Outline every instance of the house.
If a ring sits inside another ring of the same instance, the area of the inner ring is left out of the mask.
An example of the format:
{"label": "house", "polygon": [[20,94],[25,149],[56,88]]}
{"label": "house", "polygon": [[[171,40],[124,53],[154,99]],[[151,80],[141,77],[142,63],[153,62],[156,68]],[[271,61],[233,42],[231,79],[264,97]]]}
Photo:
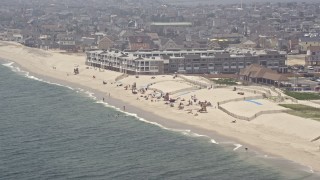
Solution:
{"label": "house", "polygon": [[311,46],[320,46],[320,37],[303,37],[299,39],[299,43],[300,51],[304,53],[307,52],[308,47]]}
{"label": "house", "polygon": [[289,49],[290,51],[295,50],[299,50],[299,39],[290,39],[289,42]]}
{"label": "house", "polygon": [[160,39],[158,34],[156,33],[146,33],[146,35],[148,35],[153,42],[153,43],[158,45],[158,47],[160,43]]}
{"label": "house", "polygon": [[159,41],[159,39],[160,39],[158,34],[156,33],[146,33],[146,35],[148,35],[151,39],[153,41]]}
{"label": "house", "polygon": [[123,30],[118,34],[120,35],[118,35],[120,40],[124,41],[128,41],[129,36],[133,36],[134,34],[134,32],[132,31],[127,30]]}
{"label": "house", "polygon": [[103,50],[107,50],[113,47],[114,43],[114,40],[110,37],[106,36],[102,38],[98,43],[98,49]]}
{"label": "house", "polygon": [[240,70],[239,75],[239,79],[244,82],[247,83],[255,83],[272,85],[281,86],[281,83],[289,81],[287,77],[281,74],[280,74],[273,70],[262,66],[257,64],[251,64],[251,65],[245,68]]}
{"label": "house", "polygon": [[257,46],[256,43],[250,40],[248,40],[244,42],[241,44],[242,49],[243,48],[255,48]]}
{"label": "house", "polygon": [[129,36],[128,38],[129,42],[128,49],[131,50],[136,50],[134,51],[141,50],[151,49],[153,48],[153,44],[149,36],[143,35],[132,35],[134,36]]}
{"label": "house", "polygon": [[161,43],[159,49],[162,50],[173,50],[182,49],[183,47],[183,45],[178,45],[176,42],[169,38],[161,38]]}
{"label": "house", "polygon": [[26,46],[31,47],[38,47],[38,40],[36,38],[32,37],[29,37],[25,39],[24,40],[23,44]]}
{"label": "house", "polygon": [[310,66],[320,66],[320,46],[311,46],[307,48],[307,54],[305,58],[305,65]]}
{"label": "house", "polygon": [[59,45],[59,49],[62,50],[71,51],[75,51],[76,49],[76,43],[74,37],[72,35],[62,34],[58,34],[57,37],[58,42],[57,42]]}
{"label": "house", "polygon": [[217,42],[213,41],[209,41],[207,47],[207,49],[221,49],[221,47]]}

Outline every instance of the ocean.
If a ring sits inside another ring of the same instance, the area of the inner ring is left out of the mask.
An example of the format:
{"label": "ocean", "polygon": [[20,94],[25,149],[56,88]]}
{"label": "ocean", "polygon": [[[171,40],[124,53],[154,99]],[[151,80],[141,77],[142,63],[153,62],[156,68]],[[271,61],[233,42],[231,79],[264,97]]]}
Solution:
{"label": "ocean", "polygon": [[309,169],[292,166],[287,162],[270,160],[247,153],[237,153],[233,147],[213,143],[212,139],[181,130],[170,130],[156,125],[134,115],[123,112],[118,109],[96,100],[93,95],[85,90],[62,86],[57,84],[46,82],[14,67],[14,63],[3,63],[0,68],[0,179],[28,180],[41,179],[88,179],[92,180],[99,179],[139,179],[206,179],[229,180],[237,179],[252,180],[305,179],[318,179]]}

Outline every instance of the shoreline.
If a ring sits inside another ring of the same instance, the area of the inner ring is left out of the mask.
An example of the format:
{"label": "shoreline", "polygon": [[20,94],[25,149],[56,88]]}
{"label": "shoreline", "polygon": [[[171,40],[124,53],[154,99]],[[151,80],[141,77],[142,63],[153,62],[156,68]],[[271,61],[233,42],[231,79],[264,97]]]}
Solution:
{"label": "shoreline", "polygon": [[[209,137],[210,140],[212,136],[214,139],[231,140],[236,143],[240,142],[245,147],[249,147],[250,151],[257,152],[262,155],[265,154],[271,155],[277,158],[281,158],[285,159],[289,162],[296,162],[300,164],[305,167],[310,167],[303,161],[293,160],[282,155],[271,152],[260,146],[252,141],[251,143],[247,141],[241,141],[246,139],[242,136],[234,136],[238,133],[229,134],[227,132],[231,130],[226,127],[222,127],[221,124],[213,124],[218,126],[216,129],[207,127],[205,126],[211,123],[204,120],[200,119],[201,122],[202,120],[204,125],[200,126],[193,122],[185,122],[174,119],[169,119],[160,115],[154,111],[150,111],[150,109],[142,109],[143,105],[139,106],[134,102],[126,102],[132,100],[133,101],[132,97],[126,101],[120,98],[115,98],[112,96],[116,96],[118,91],[116,87],[112,87],[107,91],[111,92],[111,99],[106,98],[106,102],[111,105],[117,107],[121,109],[122,105],[126,103],[126,112],[137,114],[137,116],[149,120],[160,120],[158,121],[150,121],[155,122],[165,127],[169,127],[175,129],[190,129],[194,133],[201,135],[205,135]],[[21,61],[12,59],[4,58],[6,61],[10,61],[15,62],[15,65],[18,65],[21,69],[25,71],[30,72],[30,74],[50,82],[61,84],[65,86],[78,87],[92,92],[96,95],[98,100],[106,96],[106,92],[102,91],[99,91],[99,89],[88,87],[91,85],[84,86],[80,83],[78,84],[71,81],[65,80],[61,77],[57,76],[53,73],[52,74],[48,73],[50,75],[41,74],[41,69],[38,73],[37,70],[38,67],[34,67],[36,70],[32,71],[30,67],[26,67],[26,64],[21,63]],[[186,117],[190,118],[192,120],[196,119],[183,114],[178,114],[182,119]],[[318,166],[313,166],[314,171],[318,172]],[[236,152],[240,152],[243,151],[243,148],[239,148]],[[246,122],[238,122],[242,125],[247,123]],[[225,134],[221,133],[224,130],[228,130]],[[169,115],[177,112],[168,112]],[[121,90],[120,94],[127,91]],[[0,56],[2,56],[0,50]],[[159,109],[160,111],[164,109]],[[180,117],[176,117],[177,119]],[[229,120],[226,121],[230,122]],[[113,88],[113,90],[110,89]]]}
{"label": "shoreline", "polygon": [[[28,76],[36,77],[31,79],[42,82],[67,88],[73,91],[79,90],[83,93],[89,98],[92,98],[97,103],[103,104],[107,107],[115,109],[120,112],[136,118],[140,122],[149,124],[154,125],[162,129],[174,132],[195,138],[205,138],[209,140],[208,143],[215,144],[241,155],[241,154],[248,153],[252,155],[252,158],[257,159],[257,158],[263,161],[266,161],[269,166],[276,164],[286,164],[284,169],[295,168],[301,172],[310,173],[310,175],[320,176],[320,173],[309,166],[297,163],[276,155],[265,152],[257,147],[249,145],[242,141],[232,137],[225,136],[214,131],[203,129],[198,127],[177,122],[170,119],[159,116],[151,112],[145,111],[140,108],[131,105],[127,106],[131,111],[124,111],[121,107],[125,102],[120,99],[109,97],[104,100],[107,100],[103,102],[102,99],[104,93],[94,89],[76,84],[35,73],[30,72],[25,69],[18,64],[12,61],[4,60],[9,63],[13,62],[13,67],[18,67],[20,70],[20,72],[28,73]],[[249,149],[249,151],[244,150],[245,147]],[[0,58],[0,63],[3,64],[3,60],[2,62]],[[153,121],[147,120],[149,119],[153,119]]]}

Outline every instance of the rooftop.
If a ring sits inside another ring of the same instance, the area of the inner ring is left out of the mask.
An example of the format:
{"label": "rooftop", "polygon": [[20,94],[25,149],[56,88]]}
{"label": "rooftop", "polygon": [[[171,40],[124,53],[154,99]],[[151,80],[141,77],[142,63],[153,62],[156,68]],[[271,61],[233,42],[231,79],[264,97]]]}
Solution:
{"label": "rooftop", "polygon": [[192,26],[192,22],[152,22],[151,25],[156,26]]}

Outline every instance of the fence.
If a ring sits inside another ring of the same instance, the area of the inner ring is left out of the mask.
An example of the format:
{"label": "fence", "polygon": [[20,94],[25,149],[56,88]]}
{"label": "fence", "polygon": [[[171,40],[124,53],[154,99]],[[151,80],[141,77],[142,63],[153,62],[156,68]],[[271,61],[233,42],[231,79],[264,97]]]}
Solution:
{"label": "fence", "polygon": [[127,77],[128,77],[128,74],[122,74],[114,79],[116,80],[114,81],[118,81]]}
{"label": "fence", "polygon": [[220,106],[218,106],[218,110],[219,109],[229,115],[235,118],[242,120],[250,121],[260,116],[265,114],[269,114],[282,113],[288,111],[286,110],[271,110],[261,111],[257,113],[250,117],[242,116],[235,114],[231,112]]}
{"label": "fence", "polygon": [[218,105],[218,109],[219,109],[229,115],[233,117],[238,119],[250,121],[250,118],[249,117],[241,116],[237,115],[233,113]]}
{"label": "fence", "polygon": [[274,92],[280,97],[282,96],[281,92],[277,91],[275,87],[270,87],[270,89]]}
{"label": "fence", "polygon": [[158,92],[162,94],[163,94],[165,93],[161,90],[154,88],[147,88],[150,90]]}
{"label": "fence", "polygon": [[248,100],[258,99],[262,99],[265,97],[261,96],[252,96],[250,97],[244,97],[232,99],[218,102],[218,105],[222,105],[230,102],[234,102]]}
{"label": "fence", "polygon": [[200,87],[201,88],[207,88],[209,84],[200,82],[198,81],[192,80],[185,77],[181,75],[177,75],[178,77],[192,84]]}
{"label": "fence", "polygon": [[230,102],[234,102],[248,100],[258,99],[262,99],[265,97],[261,96],[250,96],[252,97],[248,97],[238,98],[232,99],[219,102],[218,103],[218,109],[219,109],[224,112],[233,117],[238,119],[250,121],[254,119],[259,116],[263,115],[264,114],[268,114],[281,113],[287,111],[285,110],[271,110],[261,111],[257,113],[250,117],[242,116],[236,114],[231,112],[228,110],[220,106],[222,105]]}
{"label": "fence", "polygon": [[271,96],[270,92],[266,91],[267,92],[262,92],[259,90],[253,90],[245,88],[244,88],[237,86],[233,86],[221,85],[217,85],[219,86],[214,86],[214,88],[224,88],[233,89],[233,87],[236,87],[236,89],[242,91],[251,93],[256,94],[261,94],[263,96],[267,96],[265,97]]}
{"label": "fence", "polygon": [[175,91],[169,92],[170,95],[176,94],[182,92],[196,90],[199,88],[193,87],[189,87],[191,88],[186,88],[177,90]]}
{"label": "fence", "polygon": [[264,89],[264,86],[259,87],[261,86],[253,86],[249,88],[253,89],[257,89],[256,90],[267,92],[265,93],[271,96],[271,92],[269,88],[270,87],[265,87]]}
{"label": "fence", "polygon": [[[283,98],[288,99],[295,103],[298,103],[298,100],[292,97],[285,95],[281,97],[285,97]],[[281,90],[282,89],[276,90],[281,92],[277,92],[281,94],[282,92],[284,94]]]}

